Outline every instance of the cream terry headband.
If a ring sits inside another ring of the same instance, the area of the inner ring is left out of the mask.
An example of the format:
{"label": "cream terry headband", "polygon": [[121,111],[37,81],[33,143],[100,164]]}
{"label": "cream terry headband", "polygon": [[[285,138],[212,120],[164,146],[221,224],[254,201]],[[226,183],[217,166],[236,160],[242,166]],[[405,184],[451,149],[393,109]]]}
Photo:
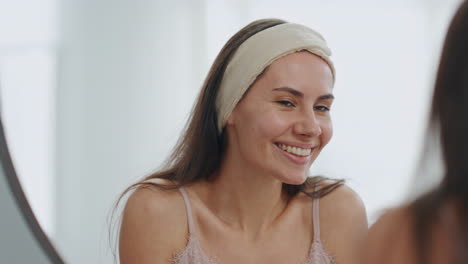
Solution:
{"label": "cream terry headband", "polygon": [[218,132],[221,133],[231,113],[244,94],[256,79],[259,74],[275,60],[286,55],[299,51],[306,50],[320,57],[327,62],[331,69],[333,76],[335,80],[335,70],[332,61],[330,60],[331,52],[326,43],[325,39],[317,32],[309,28],[298,24],[286,23],[268,28],[252,36],[242,43],[237,50],[225,70],[216,102],[216,107],[218,118]]}

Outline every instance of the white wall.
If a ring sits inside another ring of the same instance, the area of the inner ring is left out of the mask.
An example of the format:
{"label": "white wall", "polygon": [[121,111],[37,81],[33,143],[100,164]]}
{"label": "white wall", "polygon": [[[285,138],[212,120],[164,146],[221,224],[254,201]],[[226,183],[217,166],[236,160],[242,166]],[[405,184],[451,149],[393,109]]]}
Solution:
{"label": "white wall", "polygon": [[199,2],[190,0],[169,2],[151,1],[105,1],[83,0],[81,1],[62,1],[62,39],[57,112],[58,116],[57,123],[57,195],[58,199],[57,226],[57,240],[65,258],[72,263],[111,263],[108,245],[106,216],[110,213],[112,204],[125,187],[158,166],[176,140],[197,89],[193,84],[196,74],[199,45],[193,36],[204,32],[195,27],[202,18],[192,11],[197,9]]}
{"label": "white wall", "polygon": [[0,86],[1,112],[14,163],[28,199],[40,223],[49,234],[54,234],[55,207],[54,202],[55,198],[54,185],[55,104],[56,52],[57,31],[56,8],[58,3],[54,0],[44,0],[40,2],[31,0],[5,1],[0,0]]}

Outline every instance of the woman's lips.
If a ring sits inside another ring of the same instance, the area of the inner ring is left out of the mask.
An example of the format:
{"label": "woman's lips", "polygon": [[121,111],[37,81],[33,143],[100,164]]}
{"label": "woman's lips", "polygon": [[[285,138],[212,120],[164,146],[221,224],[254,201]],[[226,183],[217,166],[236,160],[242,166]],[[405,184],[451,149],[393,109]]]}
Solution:
{"label": "woman's lips", "polygon": [[290,153],[286,151],[281,148],[276,144],[274,144],[278,151],[279,151],[287,158],[292,162],[299,165],[304,165],[308,163],[313,152],[315,148],[311,148],[311,152],[309,155],[305,156],[301,156]]}

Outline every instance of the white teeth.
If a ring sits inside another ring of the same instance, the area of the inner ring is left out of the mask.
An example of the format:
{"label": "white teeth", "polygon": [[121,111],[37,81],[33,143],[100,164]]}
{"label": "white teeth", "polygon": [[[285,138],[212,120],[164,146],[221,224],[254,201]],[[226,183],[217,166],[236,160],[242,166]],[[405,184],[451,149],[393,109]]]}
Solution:
{"label": "white teeth", "polygon": [[290,153],[301,156],[306,156],[310,155],[311,151],[311,149],[303,149],[301,148],[288,146],[283,144],[279,144],[279,147],[284,150]]}

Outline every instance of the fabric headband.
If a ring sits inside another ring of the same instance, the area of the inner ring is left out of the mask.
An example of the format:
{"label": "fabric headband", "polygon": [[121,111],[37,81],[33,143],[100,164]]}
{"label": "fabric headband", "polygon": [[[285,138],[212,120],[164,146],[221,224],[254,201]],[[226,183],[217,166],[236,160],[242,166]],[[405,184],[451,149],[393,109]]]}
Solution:
{"label": "fabric headband", "polygon": [[279,58],[295,52],[306,50],[320,57],[329,64],[333,77],[333,82],[335,79],[335,68],[330,58],[331,52],[326,43],[325,39],[317,32],[305,26],[291,23],[285,23],[271,27],[257,33],[246,40],[241,44],[227,66],[222,79],[216,101],[216,107],[218,119],[218,132],[221,133],[231,113],[242,97],[260,74],[272,63]]}

